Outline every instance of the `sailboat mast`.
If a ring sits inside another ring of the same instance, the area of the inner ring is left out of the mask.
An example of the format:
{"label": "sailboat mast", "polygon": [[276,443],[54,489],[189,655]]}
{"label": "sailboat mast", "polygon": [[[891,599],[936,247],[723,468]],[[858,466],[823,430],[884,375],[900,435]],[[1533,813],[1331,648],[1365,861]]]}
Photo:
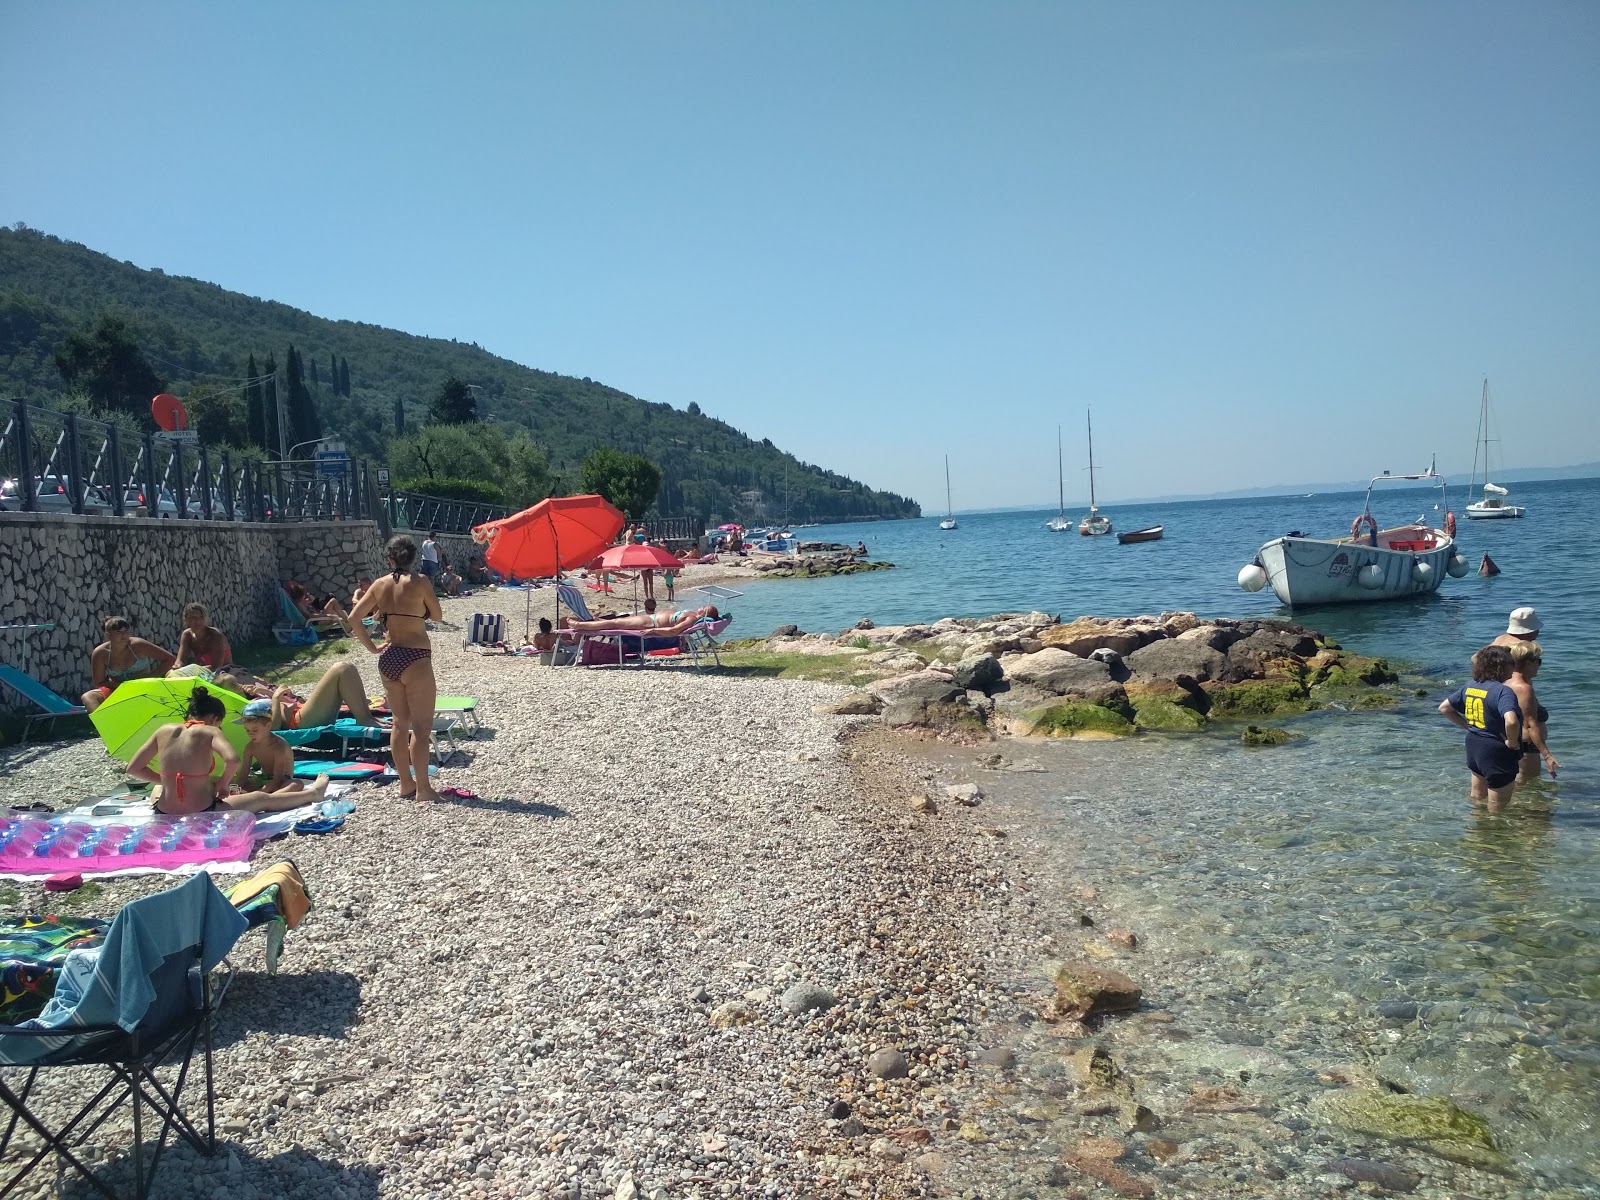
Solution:
{"label": "sailboat mast", "polygon": [[951,500],[949,470],[948,467],[948,454],[945,457],[945,467],[947,490],[947,518],[953,516],[953,509]]}
{"label": "sailboat mast", "polygon": [[1092,415],[1086,412],[1086,419],[1088,430],[1089,474],[1091,497],[1090,511],[1094,512],[1096,508],[1094,481],[1094,471],[1092,441]]}
{"label": "sailboat mast", "polygon": [[1064,470],[1062,450],[1061,427],[1058,423],[1058,516],[1064,518]]}

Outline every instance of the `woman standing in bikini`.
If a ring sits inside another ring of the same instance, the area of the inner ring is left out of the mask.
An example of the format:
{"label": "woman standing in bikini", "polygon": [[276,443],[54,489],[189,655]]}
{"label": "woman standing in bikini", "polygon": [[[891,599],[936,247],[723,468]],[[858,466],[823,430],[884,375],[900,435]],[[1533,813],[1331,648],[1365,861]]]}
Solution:
{"label": "woman standing in bikini", "polygon": [[[443,619],[440,603],[429,578],[414,571],[418,552],[414,539],[401,535],[391,538],[386,547],[391,574],[375,581],[349,615],[346,626],[371,652],[379,655],[379,670],[392,716],[391,750],[403,798],[415,797],[429,802],[439,798],[428,777],[431,735],[437,689],[425,621]],[[361,621],[370,612],[381,612],[386,618],[387,638],[381,651]]]}

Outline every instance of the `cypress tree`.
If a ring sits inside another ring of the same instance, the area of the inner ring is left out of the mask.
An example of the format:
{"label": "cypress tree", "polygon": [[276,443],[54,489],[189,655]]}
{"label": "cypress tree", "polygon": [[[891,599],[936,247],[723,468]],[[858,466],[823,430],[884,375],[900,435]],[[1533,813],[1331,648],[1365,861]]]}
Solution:
{"label": "cypress tree", "polygon": [[320,381],[318,373],[318,369],[315,360],[311,360],[310,364],[311,382],[313,385],[320,386]]}
{"label": "cypress tree", "polygon": [[265,436],[263,443],[264,448],[286,450],[287,446],[278,446],[278,407],[279,399],[277,374],[278,368],[273,355],[270,352],[263,368],[263,415]]}
{"label": "cypress tree", "polygon": [[340,357],[340,389],[342,394],[348,398],[351,394],[351,387],[349,367],[347,359]]}
{"label": "cypress tree", "polygon": [[247,422],[246,435],[248,444],[265,448],[267,444],[265,413],[261,381],[258,375],[257,366],[252,353],[249,357],[247,372],[248,377],[245,389],[246,418]]}
{"label": "cypress tree", "polygon": [[404,407],[401,398],[396,397],[394,404],[394,431],[396,437],[403,437],[406,431],[406,427]]}
{"label": "cypress tree", "polygon": [[337,356],[330,352],[329,376],[330,386],[336,394],[340,395],[344,394],[340,379]]}
{"label": "cypress tree", "polygon": [[289,347],[286,369],[287,395],[283,398],[286,405],[292,446],[313,440],[321,436],[320,423],[313,399],[306,385],[303,372],[304,366],[302,357],[292,343]]}

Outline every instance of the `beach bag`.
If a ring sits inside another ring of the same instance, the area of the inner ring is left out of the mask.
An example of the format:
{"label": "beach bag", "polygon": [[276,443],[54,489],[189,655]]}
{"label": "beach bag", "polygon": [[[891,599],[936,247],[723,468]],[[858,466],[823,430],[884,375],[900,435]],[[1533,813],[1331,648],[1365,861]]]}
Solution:
{"label": "beach bag", "polygon": [[493,645],[504,641],[504,618],[502,614],[473,613],[468,623],[465,644],[470,645]]}
{"label": "beach bag", "polygon": [[581,661],[583,665],[619,664],[622,660],[620,642],[615,640],[606,640],[586,639],[582,646]]}

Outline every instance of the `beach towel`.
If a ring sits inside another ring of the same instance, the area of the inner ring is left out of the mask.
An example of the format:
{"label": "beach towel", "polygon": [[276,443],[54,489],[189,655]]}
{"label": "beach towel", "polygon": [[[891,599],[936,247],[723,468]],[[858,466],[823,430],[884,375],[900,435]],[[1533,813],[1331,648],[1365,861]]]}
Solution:
{"label": "beach towel", "polygon": [[228,893],[228,900],[249,919],[252,912],[268,920],[282,919],[290,930],[296,928],[313,905],[303,878],[293,862],[285,860],[234,886]]}
{"label": "beach towel", "polygon": [[384,769],[380,764],[357,762],[304,761],[295,763],[293,771],[294,778],[313,779],[324,773],[333,779],[361,779],[380,774]]}

